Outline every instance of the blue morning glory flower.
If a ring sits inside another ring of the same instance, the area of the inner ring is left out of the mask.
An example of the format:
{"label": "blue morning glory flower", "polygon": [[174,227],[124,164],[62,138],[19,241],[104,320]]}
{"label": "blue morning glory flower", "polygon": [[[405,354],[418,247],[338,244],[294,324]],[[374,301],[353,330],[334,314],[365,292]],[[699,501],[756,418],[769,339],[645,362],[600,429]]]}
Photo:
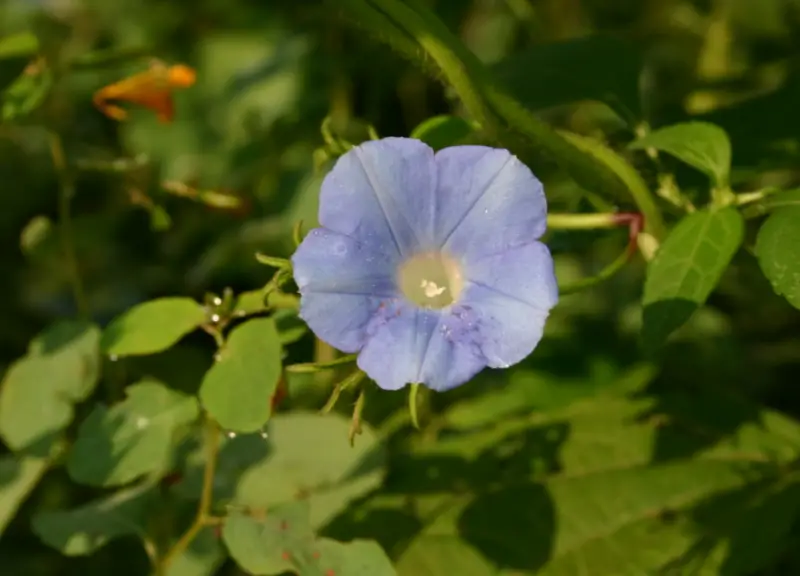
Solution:
{"label": "blue morning glory flower", "polygon": [[530,355],[542,337],[545,321],[558,296],[552,258],[547,247],[537,240],[545,233],[547,204],[541,183],[524,164],[506,150],[477,146],[455,146],[436,152],[416,139],[387,138],[362,144],[341,156],[321,185],[319,219],[321,226],[309,232],[292,258],[295,279],[301,294],[301,317],[320,339],[345,352],[358,354],[357,365],[383,389],[397,390],[409,383],[421,383],[434,390],[447,390],[465,383],[485,367],[506,368]]}

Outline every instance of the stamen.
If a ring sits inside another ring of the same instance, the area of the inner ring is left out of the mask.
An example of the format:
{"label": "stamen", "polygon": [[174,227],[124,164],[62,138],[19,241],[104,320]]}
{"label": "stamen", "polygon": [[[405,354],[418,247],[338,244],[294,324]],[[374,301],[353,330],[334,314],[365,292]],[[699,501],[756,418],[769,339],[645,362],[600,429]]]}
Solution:
{"label": "stamen", "polygon": [[458,298],[463,287],[463,280],[460,268],[456,261],[448,256],[435,252],[416,254],[404,262],[398,269],[398,283],[401,291],[406,298],[415,304],[422,307],[438,309],[446,307],[454,303]]}

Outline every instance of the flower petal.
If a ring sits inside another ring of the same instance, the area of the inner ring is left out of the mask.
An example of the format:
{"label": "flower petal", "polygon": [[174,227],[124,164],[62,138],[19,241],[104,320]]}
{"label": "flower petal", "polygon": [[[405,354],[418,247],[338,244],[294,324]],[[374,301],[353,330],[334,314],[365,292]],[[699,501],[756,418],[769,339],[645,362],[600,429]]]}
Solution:
{"label": "flower petal", "polygon": [[481,348],[489,367],[505,368],[522,360],[531,353],[541,339],[545,322],[550,310],[558,302],[558,291],[552,258],[546,246],[538,241],[506,251],[504,253],[467,262],[464,269],[467,285],[462,296],[462,306],[474,312],[480,335]]}
{"label": "flower petal", "polygon": [[394,279],[395,260],[372,245],[323,228],[317,228],[308,233],[292,258],[294,276],[302,297],[300,315],[319,338],[344,352],[356,352],[363,346],[367,324],[383,300],[397,297]]}
{"label": "flower petal", "polygon": [[320,194],[319,221],[323,226],[340,233],[370,242],[383,252],[408,255],[431,242],[433,205],[436,177],[433,149],[418,140],[402,138],[386,138],[381,140],[367,142],[350,150],[340,158],[323,182]]}
{"label": "flower petal", "polygon": [[434,390],[443,391],[465,383],[487,364],[474,340],[474,326],[469,325],[456,315],[442,311],[418,308],[399,300],[394,305],[382,308],[370,326],[370,335],[358,358],[358,364],[382,389],[397,390],[410,383],[421,383]]}
{"label": "flower petal", "polygon": [[459,257],[490,255],[536,240],[545,232],[547,204],[541,183],[524,164],[506,150],[477,146],[458,146],[440,150],[435,157],[438,172],[437,181],[436,229],[439,246]]}

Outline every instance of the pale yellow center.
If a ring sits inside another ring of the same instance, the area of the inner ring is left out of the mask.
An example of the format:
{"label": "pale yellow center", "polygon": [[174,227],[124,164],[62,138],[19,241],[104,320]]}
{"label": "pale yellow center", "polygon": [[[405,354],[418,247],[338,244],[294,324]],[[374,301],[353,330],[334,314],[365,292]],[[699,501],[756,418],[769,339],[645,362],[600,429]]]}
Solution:
{"label": "pale yellow center", "polygon": [[413,303],[422,307],[438,309],[446,307],[454,303],[458,298],[463,287],[463,278],[458,264],[451,258],[437,252],[417,254],[405,261],[398,269],[398,282],[402,294]]}

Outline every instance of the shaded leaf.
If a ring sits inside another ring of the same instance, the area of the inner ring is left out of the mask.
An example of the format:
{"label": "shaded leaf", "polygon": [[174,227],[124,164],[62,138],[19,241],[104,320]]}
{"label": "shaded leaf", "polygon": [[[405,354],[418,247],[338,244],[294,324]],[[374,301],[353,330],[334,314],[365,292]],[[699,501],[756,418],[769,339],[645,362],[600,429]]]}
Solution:
{"label": "shaded leaf", "polygon": [[[232,436],[222,434],[215,472],[214,487],[214,497],[220,501],[229,501],[232,497],[243,473],[264,459],[270,451],[269,442],[259,433]],[[186,454],[185,469],[181,482],[175,486],[176,493],[185,498],[199,499],[201,495],[206,457],[206,451],[200,438],[194,437],[184,446]]]}
{"label": "shaded leaf", "polygon": [[764,223],[759,230],[755,251],[762,270],[771,283],[776,293],[782,295],[796,308],[800,309],[800,206],[788,206],[776,210]]}
{"label": "shaded leaf", "polygon": [[596,35],[560,42],[542,44],[513,55],[494,66],[495,75],[521,103],[532,109],[537,110],[580,101],[593,100],[606,103],[626,121],[634,121],[642,115],[639,94],[639,78],[642,66],[641,57],[636,48],[620,38],[610,36]]}
{"label": "shaded leaf", "polygon": [[50,458],[43,456],[19,456],[10,454],[0,458],[0,537],[4,530],[15,515],[19,507],[38,483],[50,464]]}
{"label": "shaded leaf", "polygon": [[719,210],[707,209],[691,214],[681,220],[670,233],[648,266],[643,297],[643,337],[646,346],[650,348],[658,346],[675,330],[685,323],[699,306],[703,305],[718,283],[742,241],[744,230],[744,220],[739,212],[730,207]]}
{"label": "shaded leaf", "polygon": [[113,320],[103,333],[101,345],[104,352],[114,356],[139,355],[152,354],[166,349],[177,343],[182,337],[200,327],[206,321],[206,312],[202,306],[190,298],[178,297],[168,297],[150,301],[137,305]]}
{"label": "shaded leaf", "polygon": [[668,126],[654,131],[629,145],[633,149],[653,148],[667,153],[707,174],[718,187],[728,186],[731,163],[731,144],[725,131],[716,125],[704,122],[688,122]]}
{"label": "shaded leaf", "polygon": [[67,465],[70,475],[75,481],[96,486],[109,486],[125,484],[142,475],[161,470],[166,466],[170,454],[175,430],[195,420],[200,412],[195,398],[167,388],[161,383],[154,381],[143,381],[126,388],[127,399],[109,408],[98,405],[81,425]]}
{"label": "shaded leaf", "polygon": [[14,363],[5,374],[0,392],[0,433],[7,444],[17,451],[37,443],[52,440],[55,435],[70,424],[74,416],[73,405],[87,398],[95,387],[99,374],[99,361],[98,346],[100,335],[98,328],[91,324],[79,322],[63,322],[54,325],[33,340],[30,345],[28,354]]}
{"label": "shaded leaf", "polygon": [[435,150],[439,150],[446,147],[456,145],[462,140],[471,135],[477,128],[475,124],[467,120],[460,117],[448,115],[442,115],[429,118],[421,123],[411,132],[410,137],[421,140]]}
{"label": "shaded leaf", "polygon": [[218,355],[217,361],[207,373],[202,383],[199,394],[202,404],[212,417],[225,429],[238,432],[252,432],[261,429],[270,418],[272,409],[270,400],[277,386],[282,370],[282,346],[273,318],[255,318],[240,325],[231,332],[225,345]]}
{"label": "shaded leaf", "polygon": [[297,499],[308,499],[311,503],[311,524],[315,527],[322,526],[347,506],[349,502],[380,485],[384,472],[385,454],[374,433],[365,426],[355,446],[351,447],[347,439],[350,425],[350,420],[335,414],[326,415],[294,413],[275,416],[269,425],[269,442],[270,452],[267,458],[244,473],[237,487],[233,505],[262,509]]}
{"label": "shaded leaf", "polygon": [[58,550],[66,556],[80,556],[92,554],[113,539],[130,535],[143,536],[145,532],[148,512],[153,502],[153,493],[147,484],[119,491],[110,496],[71,510],[50,511],[34,514],[32,521],[33,531],[48,545]]}

